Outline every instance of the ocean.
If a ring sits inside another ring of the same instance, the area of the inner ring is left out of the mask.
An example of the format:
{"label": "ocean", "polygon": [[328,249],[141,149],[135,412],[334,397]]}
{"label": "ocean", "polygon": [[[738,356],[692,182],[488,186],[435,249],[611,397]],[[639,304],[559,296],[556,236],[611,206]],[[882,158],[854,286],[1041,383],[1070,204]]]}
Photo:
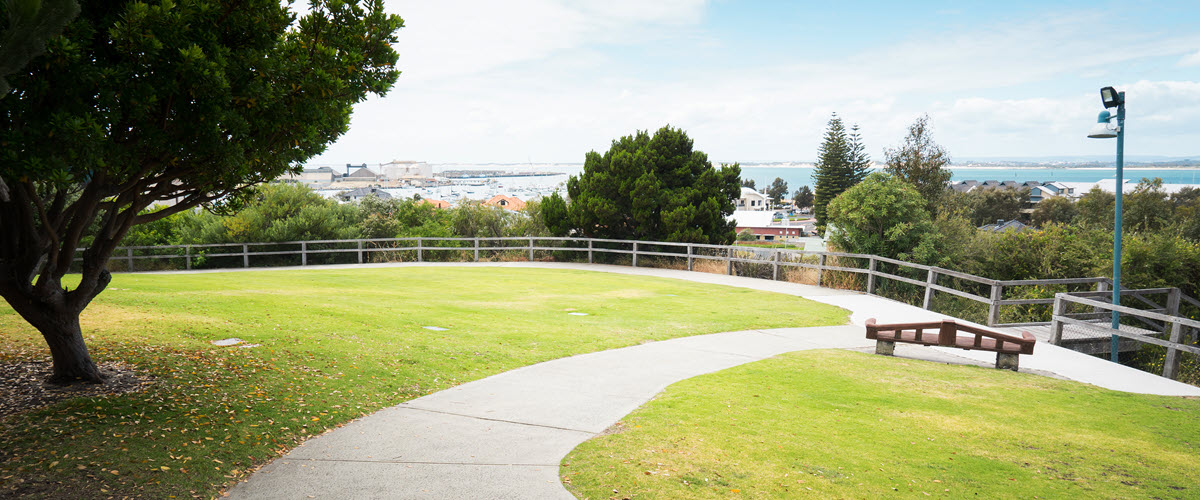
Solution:
{"label": "ocean", "polygon": [[[980,167],[951,167],[953,181],[970,180],[984,181],[989,180],[1005,181],[1010,180],[1019,182],[1030,181],[1096,182],[1103,179],[1111,179],[1115,177],[1115,168],[1002,168]],[[789,191],[793,192],[803,185],[813,186],[815,181],[812,177],[814,169],[810,167],[774,167],[742,166],[742,179],[754,179],[757,188],[763,189],[777,178],[781,178],[788,183]],[[1200,184],[1200,169],[1140,168],[1124,168],[1123,177],[1134,184],[1144,178],[1162,178],[1165,184]]]}
{"label": "ocean", "polygon": [[[436,164],[431,166],[435,175],[448,170],[494,170],[512,173],[534,171],[543,173],[552,172],[559,175],[541,176],[514,176],[494,178],[483,185],[471,186],[448,186],[417,188],[384,188],[394,196],[409,198],[416,194],[424,198],[445,200],[453,203],[462,199],[485,200],[497,194],[511,195],[524,200],[539,198],[555,191],[565,192],[565,184],[569,176],[582,174],[583,164]],[[1040,181],[1094,182],[1115,177],[1114,168],[1044,168],[951,167],[952,180]],[[757,189],[765,189],[777,177],[786,181],[790,195],[803,185],[814,186],[813,168],[792,164],[742,166],[742,179],[754,179]],[[1200,185],[1200,169],[1172,168],[1125,168],[1124,177],[1134,184],[1144,178],[1162,178],[1165,184],[1179,184]],[[336,188],[320,190],[323,195],[331,197],[341,190]]]}

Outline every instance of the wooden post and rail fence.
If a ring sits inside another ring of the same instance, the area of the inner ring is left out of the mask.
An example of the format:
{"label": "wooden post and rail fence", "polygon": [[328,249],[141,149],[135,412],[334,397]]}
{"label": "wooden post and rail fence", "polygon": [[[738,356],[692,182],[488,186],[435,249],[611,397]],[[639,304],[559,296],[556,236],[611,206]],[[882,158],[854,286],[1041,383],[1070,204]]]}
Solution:
{"label": "wooden post and rail fence", "polygon": [[[287,265],[340,264],[410,261],[480,261],[495,259],[535,261],[540,253],[545,259],[572,261],[571,253],[590,262],[622,260],[635,267],[648,264],[648,259],[672,260],[693,272],[701,261],[723,266],[725,274],[734,275],[739,271],[772,280],[788,279],[789,270],[805,269],[818,286],[846,285],[846,277],[862,277],[851,280],[865,293],[879,295],[880,286],[889,281],[908,284],[920,291],[920,307],[932,310],[937,293],[945,294],[983,304],[987,307],[985,323],[993,327],[1045,327],[1058,332],[1049,339],[1054,343],[1061,342],[1063,324],[1096,332],[1106,327],[1089,319],[1105,317],[1114,307],[1095,298],[1110,297],[1111,279],[1102,277],[1029,280],[994,280],[957,271],[873,255],[709,244],[560,237],[441,238],[412,237],[398,238],[132,247],[118,247],[109,263],[110,270],[117,271],[239,267],[243,268]],[[1180,305],[1184,303],[1200,308],[1200,301],[1180,294],[1176,287],[1140,290],[1121,290],[1122,297],[1147,308],[1115,307],[1128,321],[1138,323],[1138,333],[1129,333],[1127,338],[1168,347],[1168,357],[1177,361],[1179,351],[1200,354],[1196,347],[1185,343],[1187,327],[1200,330],[1200,322],[1178,317]],[[1043,306],[1054,311],[1047,321],[1001,323],[1001,308],[1013,306]],[[1004,298],[1006,289],[1032,287],[1078,288],[1052,297]],[[1067,303],[1089,307],[1088,317],[1061,314]],[[1156,332],[1170,339],[1146,340],[1146,331]],[[1148,297],[1166,294],[1167,300],[1158,303]],[[841,282],[831,283],[831,273],[840,273]]]}

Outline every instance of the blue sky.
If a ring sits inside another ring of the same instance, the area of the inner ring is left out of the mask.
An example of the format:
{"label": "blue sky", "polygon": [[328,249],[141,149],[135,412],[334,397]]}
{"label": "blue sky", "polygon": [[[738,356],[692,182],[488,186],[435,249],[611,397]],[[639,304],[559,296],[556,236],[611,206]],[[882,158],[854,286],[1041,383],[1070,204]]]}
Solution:
{"label": "blue sky", "polygon": [[387,9],[407,20],[399,38],[401,77],[389,95],[358,105],[349,132],[311,164],[380,163],[395,159],[450,163],[579,163],[590,150],[605,151],[613,138],[670,124],[684,129],[713,162],[808,161],[814,158],[831,112],[859,125],[871,156],[882,161],[884,149],[901,143],[907,125],[924,112],[930,116],[936,140],[956,158],[1106,155],[1116,150],[1114,142],[1084,138],[1100,109],[1098,88],[1111,84],[1128,93],[1127,155],[1200,156],[1200,3],[1193,1],[1098,2],[919,2],[823,2],[663,0],[609,0],[387,1]]}

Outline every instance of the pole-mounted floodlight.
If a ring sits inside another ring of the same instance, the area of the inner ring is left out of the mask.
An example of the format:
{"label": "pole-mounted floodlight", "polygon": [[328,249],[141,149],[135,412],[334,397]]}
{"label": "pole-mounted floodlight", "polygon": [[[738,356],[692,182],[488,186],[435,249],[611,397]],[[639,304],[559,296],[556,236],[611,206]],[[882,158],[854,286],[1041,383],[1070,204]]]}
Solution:
{"label": "pole-mounted floodlight", "polygon": [[[1125,106],[1125,93],[1116,91],[1113,87],[1103,87],[1101,91],[1102,102],[1106,110],[1099,113],[1098,120],[1087,136],[1091,138],[1117,138],[1115,199],[1113,277],[1112,305],[1120,306],[1121,276],[1122,214],[1123,184],[1123,149]],[[1119,336],[1112,334],[1111,341],[1110,359],[1114,362],[1118,361]],[[1119,330],[1119,311],[1113,309],[1111,327],[1115,330]],[[1107,109],[1117,108],[1115,128],[1109,128],[1113,116]]]}
{"label": "pole-mounted floodlight", "polygon": [[1100,112],[1097,122],[1088,133],[1088,138],[1113,138],[1117,136],[1117,130],[1110,127],[1111,115],[1109,111],[1105,110]]}
{"label": "pole-mounted floodlight", "polygon": [[1112,87],[1105,87],[1101,89],[1102,103],[1106,109],[1117,108],[1124,104],[1124,92],[1118,92]]}

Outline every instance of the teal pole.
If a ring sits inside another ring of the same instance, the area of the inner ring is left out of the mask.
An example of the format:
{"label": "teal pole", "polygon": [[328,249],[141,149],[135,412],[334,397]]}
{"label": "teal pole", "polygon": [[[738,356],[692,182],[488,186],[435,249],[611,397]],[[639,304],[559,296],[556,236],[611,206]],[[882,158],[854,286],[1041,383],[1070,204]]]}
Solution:
{"label": "teal pole", "polygon": [[[1116,306],[1120,306],[1121,288],[1122,224],[1123,174],[1123,148],[1125,109],[1125,92],[1119,92],[1119,102],[1117,116],[1117,134],[1115,212],[1114,249],[1112,304]],[[1114,334],[1111,338],[1110,360],[1118,363],[1119,336]],[[1120,319],[1118,310],[1112,310],[1112,325],[1113,330],[1119,330]]]}

